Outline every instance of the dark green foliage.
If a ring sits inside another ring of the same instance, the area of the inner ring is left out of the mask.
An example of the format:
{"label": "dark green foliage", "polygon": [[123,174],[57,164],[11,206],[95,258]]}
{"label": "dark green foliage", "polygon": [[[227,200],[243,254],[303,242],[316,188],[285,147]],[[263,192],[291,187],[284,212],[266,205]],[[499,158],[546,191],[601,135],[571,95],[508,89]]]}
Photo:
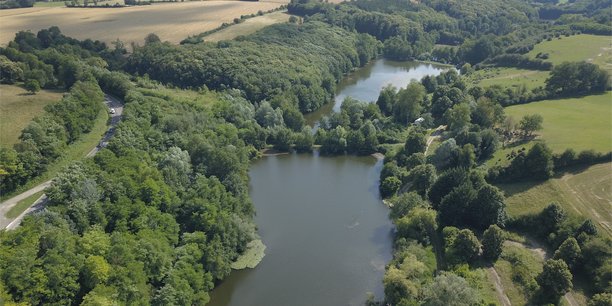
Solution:
{"label": "dark green foliage", "polygon": [[382,181],[380,185],[380,191],[381,197],[385,198],[393,195],[398,191],[401,186],[401,182],[398,178],[394,177],[388,177]]}
{"label": "dark green foliage", "polygon": [[568,268],[567,264],[562,260],[547,260],[544,265],[543,270],[536,278],[536,279],[545,298],[547,298],[551,301],[555,302],[572,288],[572,275]]}
{"label": "dark green foliage", "polygon": [[462,229],[464,230],[452,231],[445,231],[445,239],[446,255],[448,262],[453,264],[470,263],[477,259],[480,251],[480,244],[473,232],[468,229]]}
{"label": "dark green foliage", "polygon": [[438,177],[436,181],[432,186],[428,194],[429,199],[432,203],[435,209],[439,205],[442,199],[456,187],[467,180],[468,173],[467,173],[466,169],[458,168],[454,168],[447,171],[441,173]]}
{"label": "dark green foliage", "polygon": [[553,155],[551,150],[544,142],[537,142],[527,153],[521,152],[515,157],[511,161],[510,165],[504,168],[493,168],[489,170],[489,178],[493,181],[514,181],[522,179],[535,180],[544,180],[550,178],[554,173],[554,168]]}
{"label": "dark green foliage", "polygon": [[503,230],[496,225],[491,225],[484,233],[482,238],[483,256],[486,259],[493,262],[497,260],[501,254],[504,241],[506,236]]}
{"label": "dark green foliage", "polygon": [[566,218],[567,217],[566,213],[559,204],[555,203],[551,203],[540,213],[539,218],[539,227],[542,233],[549,233],[556,232]]}
{"label": "dark green foliage", "polygon": [[546,82],[546,88],[551,94],[559,96],[566,96],[577,95],[601,92],[605,91],[608,86],[609,75],[606,71],[591,63],[581,62],[567,62],[559,65],[555,66]]}
{"label": "dark green foliage", "polygon": [[430,164],[424,165],[419,165],[413,168],[408,172],[407,179],[411,185],[410,189],[416,191],[419,195],[424,196],[426,195],[428,190],[432,186],[436,179],[436,170],[434,166]]}
{"label": "dark green foliage", "polygon": [[541,59],[531,59],[525,55],[515,54],[503,54],[494,57],[487,61],[487,63],[491,63],[497,66],[504,67],[513,67],[532,70],[542,70],[546,71],[551,70],[553,66],[552,63],[544,61]]}
{"label": "dark green foliage", "polygon": [[467,224],[467,212],[472,202],[474,202],[478,194],[469,181],[453,189],[443,197],[438,207],[440,223],[444,225],[451,225],[455,226]]}
{"label": "dark green foliage", "polygon": [[422,130],[418,128],[410,128],[408,134],[408,135],[404,144],[404,148],[403,153],[407,156],[417,153],[424,153],[426,146],[426,141],[425,136]]}
{"label": "dark green foliage", "polygon": [[610,269],[612,262],[612,247],[611,249],[612,242],[609,238],[603,237],[598,237],[591,239],[582,246],[583,270],[587,276],[591,279],[595,289],[598,292],[606,292],[610,287],[610,281],[612,278],[612,270]]}
{"label": "dark green foliage", "polygon": [[6,1],[3,1],[0,5],[0,9],[9,9],[18,8],[33,7],[33,6],[35,2],[34,0],[10,0]]}
{"label": "dark green foliage", "polygon": [[330,27],[318,22],[306,22],[300,25],[289,23],[274,25],[237,41],[224,41],[216,45],[210,44],[175,46],[167,44],[153,44],[137,49],[129,59],[127,67],[131,71],[148,75],[157,80],[183,87],[198,87],[205,85],[211,89],[237,88],[244,91],[248,99],[254,102],[266,99],[271,99],[281,94],[296,101],[295,106],[303,112],[311,112],[330,100],[335,88],[334,83],[345,73],[364,64],[361,58],[369,60],[376,55],[377,50],[370,45],[376,42],[337,28]]}
{"label": "dark green foliage", "polygon": [[581,258],[581,250],[576,239],[571,237],[564,241],[554,253],[554,259],[561,259],[567,264],[570,269],[573,269]]}

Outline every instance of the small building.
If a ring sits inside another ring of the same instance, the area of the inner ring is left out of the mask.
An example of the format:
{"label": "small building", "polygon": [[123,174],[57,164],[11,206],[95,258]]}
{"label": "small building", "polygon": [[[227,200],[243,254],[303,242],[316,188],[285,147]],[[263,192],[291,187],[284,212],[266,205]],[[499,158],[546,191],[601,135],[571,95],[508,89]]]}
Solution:
{"label": "small building", "polygon": [[418,125],[422,124],[425,120],[423,117],[420,117],[414,121],[414,125]]}

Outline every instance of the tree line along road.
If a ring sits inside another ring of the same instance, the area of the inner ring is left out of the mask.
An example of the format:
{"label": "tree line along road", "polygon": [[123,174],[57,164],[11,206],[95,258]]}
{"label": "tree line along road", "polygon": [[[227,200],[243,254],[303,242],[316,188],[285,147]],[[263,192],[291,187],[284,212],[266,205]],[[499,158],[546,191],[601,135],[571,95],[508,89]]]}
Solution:
{"label": "tree line along road", "polygon": [[[37,193],[42,191],[52,184],[52,180],[48,180],[20,194],[1,203],[0,204],[0,229],[6,229],[8,230],[16,228],[20,224],[22,219],[28,214],[35,211],[41,210],[44,206],[46,199],[44,194],[22,213],[15,218],[9,218],[5,216],[12,208],[20,202]],[[109,127],[106,132],[102,137],[98,145],[91,150],[85,157],[93,157],[101,149],[106,146],[109,140],[114,136],[116,125],[121,121],[123,110],[123,102],[120,100],[105,93],[105,103],[109,111],[114,110],[110,115]]]}

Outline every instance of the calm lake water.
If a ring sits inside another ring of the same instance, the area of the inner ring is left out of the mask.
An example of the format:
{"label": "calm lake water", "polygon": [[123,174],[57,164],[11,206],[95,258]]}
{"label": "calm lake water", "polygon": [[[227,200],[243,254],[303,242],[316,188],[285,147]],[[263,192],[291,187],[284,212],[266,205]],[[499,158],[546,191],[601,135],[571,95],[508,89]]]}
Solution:
{"label": "calm lake water", "polygon": [[[316,154],[296,154],[266,157],[252,164],[250,170],[251,194],[257,213],[255,220],[266,249],[266,255],[260,264],[254,269],[235,271],[212,292],[210,306],[313,306],[364,305],[367,292],[373,292],[379,299],[383,297],[382,279],[385,265],[392,257],[392,225],[388,217],[388,210],[381,202],[378,191],[378,180],[383,161],[377,161],[372,157],[321,157]],[[347,76],[338,86],[337,99],[309,117],[310,121],[339,108],[346,95],[367,102],[376,100],[381,89],[388,84],[403,88],[413,79],[419,79],[426,75],[437,75],[442,71],[440,67],[414,62],[401,63],[384,60],[378,60]]]}
{"label": "calm lake water", "polygon": [[339,111],[342,103],[346,97],[351,97],[358,100],[366,102],[375,102],[378,98],[380,91],[386,86],[390,84],[398,88],[405,87],[412,80],[419,80],[428,75],[437,75],[449,67],[418,62],[400,62],[380,59],[374,61],[359,69],[347,75],[342,81],[337,84],[337,92],[334,101],[323,106],[318,110],[305,116],[308,123],[312,124],[317,121],[323,116],[333,111]]}

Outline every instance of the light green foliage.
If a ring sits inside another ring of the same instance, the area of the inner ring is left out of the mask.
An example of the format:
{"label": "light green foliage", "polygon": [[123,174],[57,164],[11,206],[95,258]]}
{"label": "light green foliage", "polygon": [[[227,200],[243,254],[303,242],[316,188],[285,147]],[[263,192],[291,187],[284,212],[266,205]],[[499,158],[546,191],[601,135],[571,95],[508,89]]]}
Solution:
{"label": "light green foliage", "polygon": [[407,215],[397,220],[396,223],[398,233],[398,237],[408,238],[425,242],[431,241],[432,236],[436,234],[435,231],[437,227],[436,216],[436,211],[425,207],[416,207],[409,211]]}
{"label": "light green foliage", "polygon": [[523,116],[519,123],[519,129],[524,132],[522,133],[526,136],[532,136],[534,132],[541,130],[542,130],[543,117],[541,115],[537,114],[532,114],[534,115],[527,115]]}
{"label": "light green foliage", "polygon": [[247,245],[247,249],[231,264],[231,268],[238,270],[248,268],[255,268],[261,261],[265,255],[265,251],[266,247],[260,239],[251,241]]}
{"label": "light green foliage", "polygon": [[41,87],[41,86],[39,83],[39,81],[32,79],[28,80],[24,83],[24,88],[30,92],[31,94],[35,94],[40,91]]}
{"label": "light green foliage", "polygon": [[86,258],[83,268],[83,273],[84,281],[83,285],[89,288],[93,288],[98,284],[105,283],[108,279],[110,275],[110,270],[111,268],[107,261],[102,256],[92,255]]}
{"label": "light green foliage", "polygon": [[425,287],[423,291],[423,305],[432,306],[465,306],[478,304],[479,299],[478,294],[474,289],[470,287],[466,280],[454,274],[448,272],[444,272],[436,277],[433,282]]}
{"label": "light green foliage", "polygon": [[400,218],[408,214],[409,212],[418,207],[427,207],[428,203],[421,198],[417,193],[413,192],[409,192],[407,193],[403,193],[389,199],[390,206],[390,217],[395,220]]}

